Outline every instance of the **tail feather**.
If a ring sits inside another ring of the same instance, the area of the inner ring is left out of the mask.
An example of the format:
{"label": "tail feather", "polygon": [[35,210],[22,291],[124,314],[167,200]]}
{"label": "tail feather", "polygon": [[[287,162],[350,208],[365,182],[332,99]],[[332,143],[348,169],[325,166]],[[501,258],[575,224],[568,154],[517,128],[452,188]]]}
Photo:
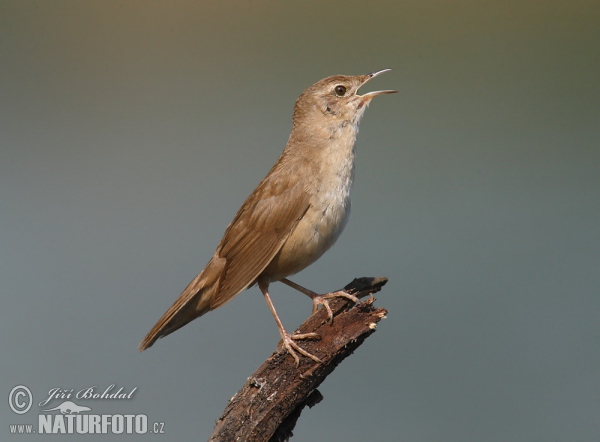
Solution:
{"label": "tail feather", "polygon": [[202,295],[202,291],[200,291],[185,303],[180,297],[159,320],[141,342],[138,347],[141,352],[150,347],[159,339],[172,333],[198,317],[201,316],[210,310],[209,305],[204,308],[197,309],[197,303],[191,303],[190,301],[197,297],[201,299]]}
{"label": "tail feather", "polygon": [[205,270],[198,275],[188,286],[179,297],[160,319],[140,343],[138,347],[140,352],[150,347],[159,339],[172,333],[198,317],[201,316],[211,310],[210,304],[218,289],[219,262],[217,262],[213,259],[207,266]]}

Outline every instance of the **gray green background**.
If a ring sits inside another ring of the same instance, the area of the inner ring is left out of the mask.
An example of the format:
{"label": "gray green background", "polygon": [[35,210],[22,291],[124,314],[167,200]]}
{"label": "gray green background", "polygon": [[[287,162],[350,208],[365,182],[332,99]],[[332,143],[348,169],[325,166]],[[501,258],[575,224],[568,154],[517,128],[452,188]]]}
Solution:
{"label": "gray green background", "polygon": [[[0,1],[0,6],[0,379],[0,440],[22,441],[46,438],[9,435],[9,423],[37,423],[38,405],[22,417],[11,412],[5,399],[14,385],[28,385],[38,403],[51,388],[138,387],[133,400],[120,402],[74,401],[99,413],[143,413],[165,424],[165,436],[145,435],[140,440],[206,440],[228,400],[275,347],[280,335],[258,289],[254,288],[139,354],[135,346],[210,257],[240,204],[273,164],[288,139],[293,102],[306,86],[332,74],[361,74],[384,68],[394,68],[364,89],[399,89],[400,94],[376,98],[364,118],[358,140],[352,217],[336,247],[294,280],[317,291],[335,290],[358,276],[388,276],[391,280],[376,302],[390,311],[376,333],[320,387],[325,401],[302,415],[292,441],[598,441],[600,425],[600,4],[595,1],[202,1]],[[274,303],[291,330],[310,314],[310,301],[278,283],[272,286]],[[133,440],[137,437],[89,436],[93,440]]]}

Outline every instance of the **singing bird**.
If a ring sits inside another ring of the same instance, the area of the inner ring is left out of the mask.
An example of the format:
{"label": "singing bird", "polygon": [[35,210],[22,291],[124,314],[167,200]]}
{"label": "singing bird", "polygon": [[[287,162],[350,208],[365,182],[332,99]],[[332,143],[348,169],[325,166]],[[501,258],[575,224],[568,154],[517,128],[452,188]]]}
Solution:
{"label": "singing bird", "polygon": [[139,346],[140,351],[152,346],[157,339],[170,334],[196,318],[223,305],[248,287],[258,285],[275,319],[285,347],[299,365],[299,358],[295,351],[318,362],[322,361],[298,345],[295,340],[317,338],[316,333],[290,334],[285,330],[276,312],[268,291],[271,282],[280,281],[309,296],[313,304],[313,312],[321,305],[327,309],[331,321],[333,317],[327,300],[340,295],[358,303],[358,298],[342,291],[323,294],[318,294],[290,281],[287,277],[301,271],[321,257],[336,241],[347,223],[351,205],[351,190],[354,174],[354,148],[360,120],[372,99],[376,96],[398,92],[393,90],[374,91],[359,96],[358,89],[373,78],[390,70],[386,69],[369,74],[354,76],[338,75],[325,78],[306,89],[298,98],[294,106],[292,131],[286,146],[276,163],[243,204],[228,227],[214,254],[204,269],[195,277],[142,341]]}

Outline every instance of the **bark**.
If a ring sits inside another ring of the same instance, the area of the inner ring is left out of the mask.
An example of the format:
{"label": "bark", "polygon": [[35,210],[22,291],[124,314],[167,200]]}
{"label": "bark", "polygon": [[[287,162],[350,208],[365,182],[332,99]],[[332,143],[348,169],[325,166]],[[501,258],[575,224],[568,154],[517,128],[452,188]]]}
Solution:
{"label": "bark", "polygon": [[[316,332],[321,336],[321,340],[313,341],[308,340],[296,341],[306,350],[321,359],[322,365],[300,354],[300,365],[296,367],[294,359],[287,352],[280,342],[278,348],[248,380],[238,393],[231,398],[222,415],[217,422],[209,442],[247,441],[251,442],[286,441],[290,438],[296,422],[305,406],[312,407],[323,399],[316,389],[341,361],[352,354],[376,328],[376,324],[388,313],[385,309],[372,306],[375,300],[372,296],[353,307],[352,302],[344,298],[335,298],[329,302],[334,315],[334,323],[329,323],[326,311],[322,308],[308,318],[298,329],[298,333]],[[342,289],[361,299],[376,292],[387,282],[387,278],[358,278]]]}

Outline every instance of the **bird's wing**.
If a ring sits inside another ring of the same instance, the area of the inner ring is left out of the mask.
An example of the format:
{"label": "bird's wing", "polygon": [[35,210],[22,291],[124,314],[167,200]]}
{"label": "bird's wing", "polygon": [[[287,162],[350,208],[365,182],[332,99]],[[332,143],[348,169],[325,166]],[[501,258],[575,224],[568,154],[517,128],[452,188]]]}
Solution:
{"label": "bird's wing", "polygon": [[261,183],[249,197],[227,229],[223,238],[215,254],[225,260],[225,267],[220,279],[219,290],[210,302],[210,310],[221,306],[253,283],[274,258],[309,207],[309,196],[300,181],[294,180],[291,183],[289,175],[277,180],[277,173],[273,173]]}
{"label": "bird's wing", "polygon": [[273,170],[259,185],[242,206],[228,227],[214,255],[205,268],[188,286],[147,335],[139,345],[140,351],[152,346],[156,340],[175,331],[199,316],[224,304],[253,283],[276,255],[309,207],[309,196],[300,182],[277,170]]}

